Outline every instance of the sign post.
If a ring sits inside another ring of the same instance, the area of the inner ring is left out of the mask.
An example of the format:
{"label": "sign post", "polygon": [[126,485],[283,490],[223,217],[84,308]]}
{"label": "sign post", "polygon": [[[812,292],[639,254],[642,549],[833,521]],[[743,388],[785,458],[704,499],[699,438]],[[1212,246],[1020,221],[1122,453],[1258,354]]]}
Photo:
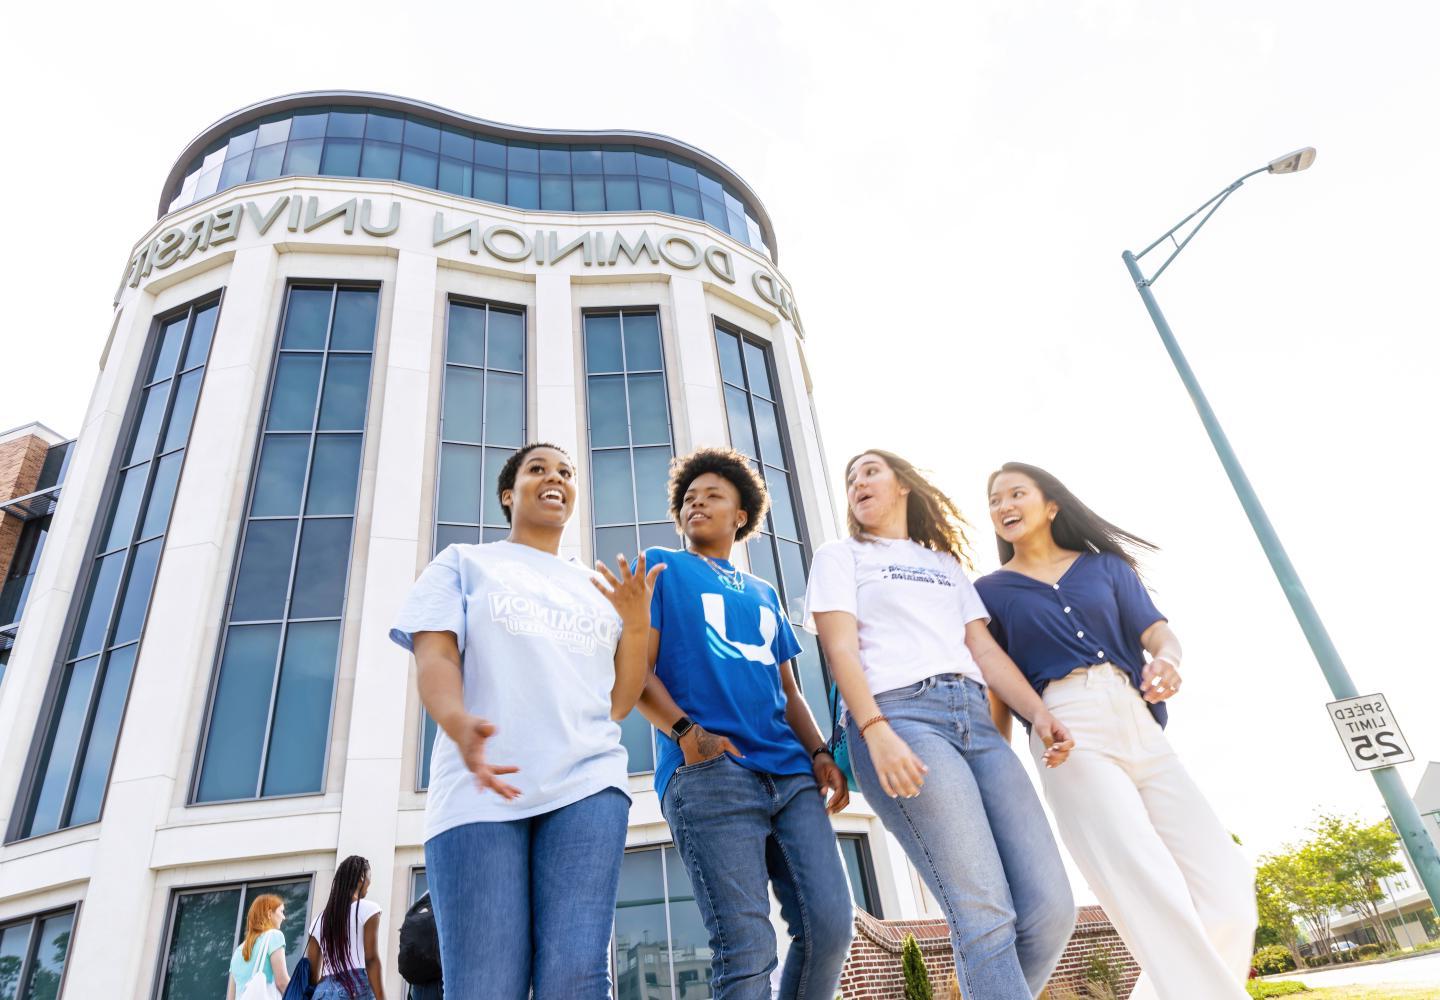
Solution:
{"label": "sign post", "polygon": [[1393,716],[1383,695],[1377,694],[1347,698],[1328,703],[1331,719],[1356,771],[1366,771],[1413,761],[1414,757]]}

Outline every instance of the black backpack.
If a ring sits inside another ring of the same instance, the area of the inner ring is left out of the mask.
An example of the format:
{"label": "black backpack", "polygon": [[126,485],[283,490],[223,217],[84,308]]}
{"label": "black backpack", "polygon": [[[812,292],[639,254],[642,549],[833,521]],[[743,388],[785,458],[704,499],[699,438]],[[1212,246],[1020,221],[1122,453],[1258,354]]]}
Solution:
{"label": "black backpack", "polygon": [[399,933],[398,967],[401,975],[409,984],[419,986],[438,985],[442,980],[441,961],[437,930],[429,892],[418,899],[407,911]]}

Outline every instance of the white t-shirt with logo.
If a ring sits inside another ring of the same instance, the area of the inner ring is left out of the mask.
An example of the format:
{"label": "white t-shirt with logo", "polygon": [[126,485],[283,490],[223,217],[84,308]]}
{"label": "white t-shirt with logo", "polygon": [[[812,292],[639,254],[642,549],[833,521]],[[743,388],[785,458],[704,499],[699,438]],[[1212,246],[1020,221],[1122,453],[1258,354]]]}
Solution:
{"label": "white t-shirt with logo", "polygon": [[[363,928],[370,919],[382,911],[381,907],[368,899],[361,898],[351,903],[349,915],[347,961],[349,970],[363,972],[365,968],[364,935]],[[313,920],[308,933],[321,945],[322,967],[319,978],[336,975],[339,970],[334,969],[324,955],[322,925],[324,921],[323,909]]]}
{"label": "white t-shirt with logo", "polygon": [[814,613],[840,610],[856,616],[860,659],[872,695],[900,688],[939,674],[958,673],[983,683],[982,674],[965,644],[965,625],[989,617],[983,602],[957,560],[948,553],[939,553],[907,539],[857,539],[849,537],[821,545],[813,558],[806,595],[806,630],[816,632]]}
{"label": "white t-shirt with logo", "polygon": [[413,586],[389,637],[412,652],[414,632],[449,631],[456,635],[463,660],[463,694],[466,710],[494,724],[497,732],[484,744],[487,763],[519,766],[520,771],[502,778],[522,791],[509,803],[489,789],[482,791],[444,730],[436,730],[425,823],[426,840],[463,823],[515,820],[553,811],[611,786],[627,791],[627,754],[621,744],[621,726],[611,719],[610,695],[615,679],[613,658],[622,624],[616,611],[589,581],[597,575],[580,564],[525,545],[505,542],[450,545],[430,563]]}

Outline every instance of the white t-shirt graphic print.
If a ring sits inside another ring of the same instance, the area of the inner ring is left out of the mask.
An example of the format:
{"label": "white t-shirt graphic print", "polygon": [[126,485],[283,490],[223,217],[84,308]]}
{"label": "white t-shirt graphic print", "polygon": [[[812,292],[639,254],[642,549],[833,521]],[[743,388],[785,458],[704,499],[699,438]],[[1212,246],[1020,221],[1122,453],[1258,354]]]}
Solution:
{"label": "white t-shirt graphic print", "polygon": [[846,538],[824,544],[814,555],[807,588],[805,629],[815,633],[815,612],[844,611],[856,616],[860,658],[872,695],[901,688],[939,674],[958,673],[983,683],[982,674],[965,644],[965,626],[973,620],[988,620],[987,609],[958,561],[951,554],[936,552],[908,539],[861,540]]}
{"label": "white t-shirt graphic print", "polygon": [[478,787],[452,740],[441,730],[436,732],[426,813],[426,840],[458,825],[474,822],[514,820],[553,811],[611,786],[627,792],[627,755],[620,742],[620,726],[610,718],[610,693],[614,683],[613,657],[620,631],[619,615],[590,582],[596,574],[575,563],[524,545],[503,542],[449,546],[420,574],[389,636],[412,651],[414,632],[449,631],[456,634],[463,661],[463,697],[468,711],[495,724],[497,732],[486,742],[486,761],[519,766],[520,772],[505,777],[523,793],[511,802]]}

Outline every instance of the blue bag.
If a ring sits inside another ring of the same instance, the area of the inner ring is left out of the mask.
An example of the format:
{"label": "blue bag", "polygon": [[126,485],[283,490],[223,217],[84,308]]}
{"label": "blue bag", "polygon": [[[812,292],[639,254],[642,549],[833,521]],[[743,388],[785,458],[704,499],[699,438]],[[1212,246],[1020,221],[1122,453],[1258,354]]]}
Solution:
{"label": "blue bag", "polygon": [[311,984],[311,964],[308,958],[302,956],[297,963],[282,1000],[310,1000],[315,990],[315,986]]}
{"label": "blue bag", "polygon": [[827,745],[833,759],[845,777],[851,791],[859,791],[852,769],[848,747],[847,733],[840,721],[838,688],[832,681],[828,693],[830,713],[833,721],[832,732]]}

